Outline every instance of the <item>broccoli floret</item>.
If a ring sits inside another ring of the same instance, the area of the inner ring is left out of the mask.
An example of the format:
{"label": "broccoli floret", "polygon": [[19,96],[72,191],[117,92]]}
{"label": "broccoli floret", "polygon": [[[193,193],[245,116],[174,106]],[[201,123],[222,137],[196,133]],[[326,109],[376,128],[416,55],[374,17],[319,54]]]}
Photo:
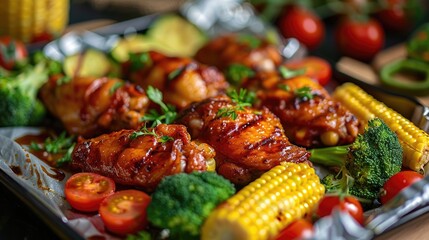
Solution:
{"label": "broccoli floret", "polygon": [[354,142],[349,145],[330,147],[310,150],[311,154],[310,160],[315,163],[330,166],[338,167],[341,171],[336,175],[327,175],[322,181],[325,185],[327,190],[334,191],[346,192],[359,198],[373,200],[377,198],[380,190],[386,180],[401,170],[402,162],[402,149],[397,136],[381,119],[376,118],[369,121],[368,125],[363,134],[359,134]]}
{"label": "broccoli floret", "polygon": [[5,77],[0,79],[0,127],[11,126],[18,126],[35,125],[40,124],[44,118],[46,111],[43,105],[37,97],[38,91],[43,84],[47,81],[48,77],[44,64],[39,64],[33,67],[30,67],[25,71],[14,77]]}
{"label": "broccoli floret", "polygon": [[215,207],[220,203],[224,201],[235,193],[235,188],[231,182],[214,172],[193,172],[189,174],[183,173],[165,177],[160,183],[152,195],[152,199],[147,209],[147,214],[149,222],[155,226],[169,230],[172,239],[197,239],[199,235],[201,227],[204,221]]}

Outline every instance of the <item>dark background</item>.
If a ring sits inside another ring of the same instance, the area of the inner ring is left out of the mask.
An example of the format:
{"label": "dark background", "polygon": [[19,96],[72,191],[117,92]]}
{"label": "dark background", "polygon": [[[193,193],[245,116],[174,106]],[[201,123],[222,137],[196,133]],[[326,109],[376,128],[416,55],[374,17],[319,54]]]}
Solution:
{"label": "dark background", "polygon": [[[36,214],[15,196],[4,186],[0,184],[0,240],[7,239],[25,239],[29,240],[34,239],[60,239]],[[119,21],[141,16],[141,13],[134,11],[127,11],[129,12],[108,10],[100,11],[95,9],[89,4],[82,1],[72,1],[70,9],[70,19],[69,23],[72,24],[100,18],[111,19]],[[317,55],[326,58],[332,63],[336,61],[340,56],[333,44],[333,27],[336,23],[336,18],[324,19],[327,25],[326,36],[321,46],[309,54]],[[410,33],[415,29],[410,29],[406,32],[387,32],[385,48],[406,40]],[[428,13],[420,22],[421,23],[429,20]]]}

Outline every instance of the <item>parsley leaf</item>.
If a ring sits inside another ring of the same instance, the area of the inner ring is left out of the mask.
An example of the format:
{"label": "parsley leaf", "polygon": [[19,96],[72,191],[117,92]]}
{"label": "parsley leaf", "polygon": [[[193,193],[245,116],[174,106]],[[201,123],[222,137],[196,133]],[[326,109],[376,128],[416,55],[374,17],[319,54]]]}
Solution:
{"label": "parsley leaf", "polygon": [[161,113],[159,113],[154,109],[152,109],[143,116],[142,121],[145,121],[152,122],[152,126],[150,127],[154,127],[162,123],[168,124],[173,123],[177,116],[177,113],[174,106],[169,104],[165,104],[162,100],[163,100],[163,96],[161,91],[151,86],[149,86],[146,92],[149,99],[160,106],[161,108]]}
{"label": "parsley leaf", "polygon": [[158,138],[158,142],[163,143],[174,140],[172,137],[168,136],[160,136],[157,134],[156,133],[154,128],[151,129],[153,130],[149,130],[145,124],[140,130],[136,131],[135,131],[130,135],[130,139],[135,139],[140,136],[153,136],[156,138]]}
{"label": "parsley leaf", "polygon": [[168,74],[168,80],[170,81],[174,79],[180,75],[185,69],[185,67],[182,67],[178,68],[174,70]]}
{"label": "parsley leaf", "polygon": [[122,82],[116,82],[109,90],[109,94],[112,95],[116,92],[116,90],[123,86],[125,84]]}
{"label": "parsley leaf", "polygon": [[239,86],[243,81],[243,80],[247,78],[252,77],[256,74],[253,70],[246,66],[241,64],[230,64],[225,71],[225,75],[229,83],[230,83],[235,86]]}
{"label": "parsley leaf", "polygon": [[138,70],[142,68],[151,63],[151,58],[148,52],[145,52],[141,53],[131,53],[130,52],[129,57],[131,64],[131,70],[134,71]]}
{"label": "parsley leaf", "polygon": [[59,86],[60,86],[67,83],[71,81],[73,79],[69,76],[64,76],[60,78],[56,81],[56,85]]}
{"label": "parsley leaf", "polygon": [[45,151],[52,154],[64,154],[62,158],[58,159],[56,163],[58,167],[59,166],[71,161],[71,154],[74,148],[75,144],[75,137],[73,136],[68,136],[67,137],[66,132],[62,132],[60,135],[54,138],[48,137],[42,144],[38,144],[34,142],[31,143],[29,147],[31,150],[40,151]]}
{"label": "parsley leaf", "polygon": [[294,93],[296,97],[298,97],[300,100],[305,101],[309,100],[314,98],[315,94],[312,93],[312,89],[310,87],[306,86],[296,89]]}
{"label": "parsley leaf", "polygon": [[285,66],[280,66],[278,69],[281,75],[284,79],[288,79],[302,75],[306,72],[306,69],[304,68],[297,69],[295,70],[286,68]]}
{"label": "parsley leaf", "polygon": [[236,104],[235,106],[220,108],[215,116],[220,117],[229,117],[234,120],[238,117],[237,111],[241,111],[245,109],[245,107],[249,107],[252,106],[253,102],[255,101],[256,95],[254,92],[249,92],[245,89],[240,89],[239,93],[235,90],[230,91],[226,94],[231,98],[232,102]]}
{"label": "parsley leaf", "polygon": [[290,90],[290,89],[289,85],[283,84],[278,84],[277,86],[278,88],[287,92],[291,91]]}
{"label": "parsley leaf", "polygon": [[238,42],[246,44],[251,48],[254,49],[260,47],[262,43],[262,40],[259,38],[255,36],[248,34],[243,34],[238,37]]}

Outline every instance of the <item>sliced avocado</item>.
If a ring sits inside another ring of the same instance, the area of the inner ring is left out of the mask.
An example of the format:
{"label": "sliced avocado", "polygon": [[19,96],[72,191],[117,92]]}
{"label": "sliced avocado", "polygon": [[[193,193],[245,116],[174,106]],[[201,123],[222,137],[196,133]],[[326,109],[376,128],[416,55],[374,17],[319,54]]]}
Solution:
{"label": "sliced avocado", "polygon": [[118,41],[111,51],[111,55],[114,60],[120,63],[126,62],[129,58],[129,54],[132,53],[144,52],[145,51],[151,50],[153,43],[152,44],[153,41],[146,36],[141,34],[136,34],[134,35],[126,36]]}
{"label": "sliced avocado", "polygon": [[63,64],[63,68],[64,72],[67,76],[74,77],[80,76],[82,77],[86,77],[90,76],[97,77],[107,76],[112,67],[110,59],[102,52],[98,50],[93,49],[89,49],[84,52],[66,57]]}
{"label": "sliced avocado", "polygon": [[382,83],[386,86],[404,93],[414,95],[429,95],[429,64],[418,60],[412,59],[403,59],[388,64],[384,66],[381,70],[380,75],[380,79]]}
{"label": "sliced avocado", "polygon": [[147,36],[153,40],[155,48],[168,52],[169,55],[188,57],[193,56],[196,52],[208,39],[206,35],[198,28],[187,20],[176,14],[168,14],[163,16],[162,16],[155,21],[147,32]]}

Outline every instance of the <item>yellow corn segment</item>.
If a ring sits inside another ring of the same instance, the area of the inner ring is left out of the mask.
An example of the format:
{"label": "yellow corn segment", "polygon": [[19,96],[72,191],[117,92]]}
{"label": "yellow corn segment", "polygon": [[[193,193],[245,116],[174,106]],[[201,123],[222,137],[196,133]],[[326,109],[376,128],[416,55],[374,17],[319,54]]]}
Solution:
{"label": "yellow corn segment", "polygon": [[203,240],[215,240],[220,239],[224,240],[243,239],[251,240],[262,239],[271,239],[277,236],[280,231],[294,220],[301,218],[306,214],[310,213],[324,194],[325,190],[313,168],[307,164],[303,163],[283,163],[265,173],[259,178],[245,187],[214,210],[205,222],[202,228],[202,234],[201,236]]}
{"label": "yellow corn segment", "polygon": [[345,83],[338,87],[337,87],[333,93],[332,97],[344,105],[361,121],[362,129],[367,125],[368,120],[377,117],[383,120],[397,135],[403,149],[403,166],[407,167],[415,171],[424,172],[424,168],[429,160],[429,135],[424,131],[416,126],[410,121],[392,109],[388,107],[383,103],[378,101],[368,94],[363,89],[352,83]]}
{"label": "yellow corn segment", "polygon": [[61,34],[68,23],[69,0],[0,0],[0,14],[1,18],[0,25],[0,35],[7,35],[25,42],[31,41],[34,37],[45,33],[49,33],[55,35]]}

